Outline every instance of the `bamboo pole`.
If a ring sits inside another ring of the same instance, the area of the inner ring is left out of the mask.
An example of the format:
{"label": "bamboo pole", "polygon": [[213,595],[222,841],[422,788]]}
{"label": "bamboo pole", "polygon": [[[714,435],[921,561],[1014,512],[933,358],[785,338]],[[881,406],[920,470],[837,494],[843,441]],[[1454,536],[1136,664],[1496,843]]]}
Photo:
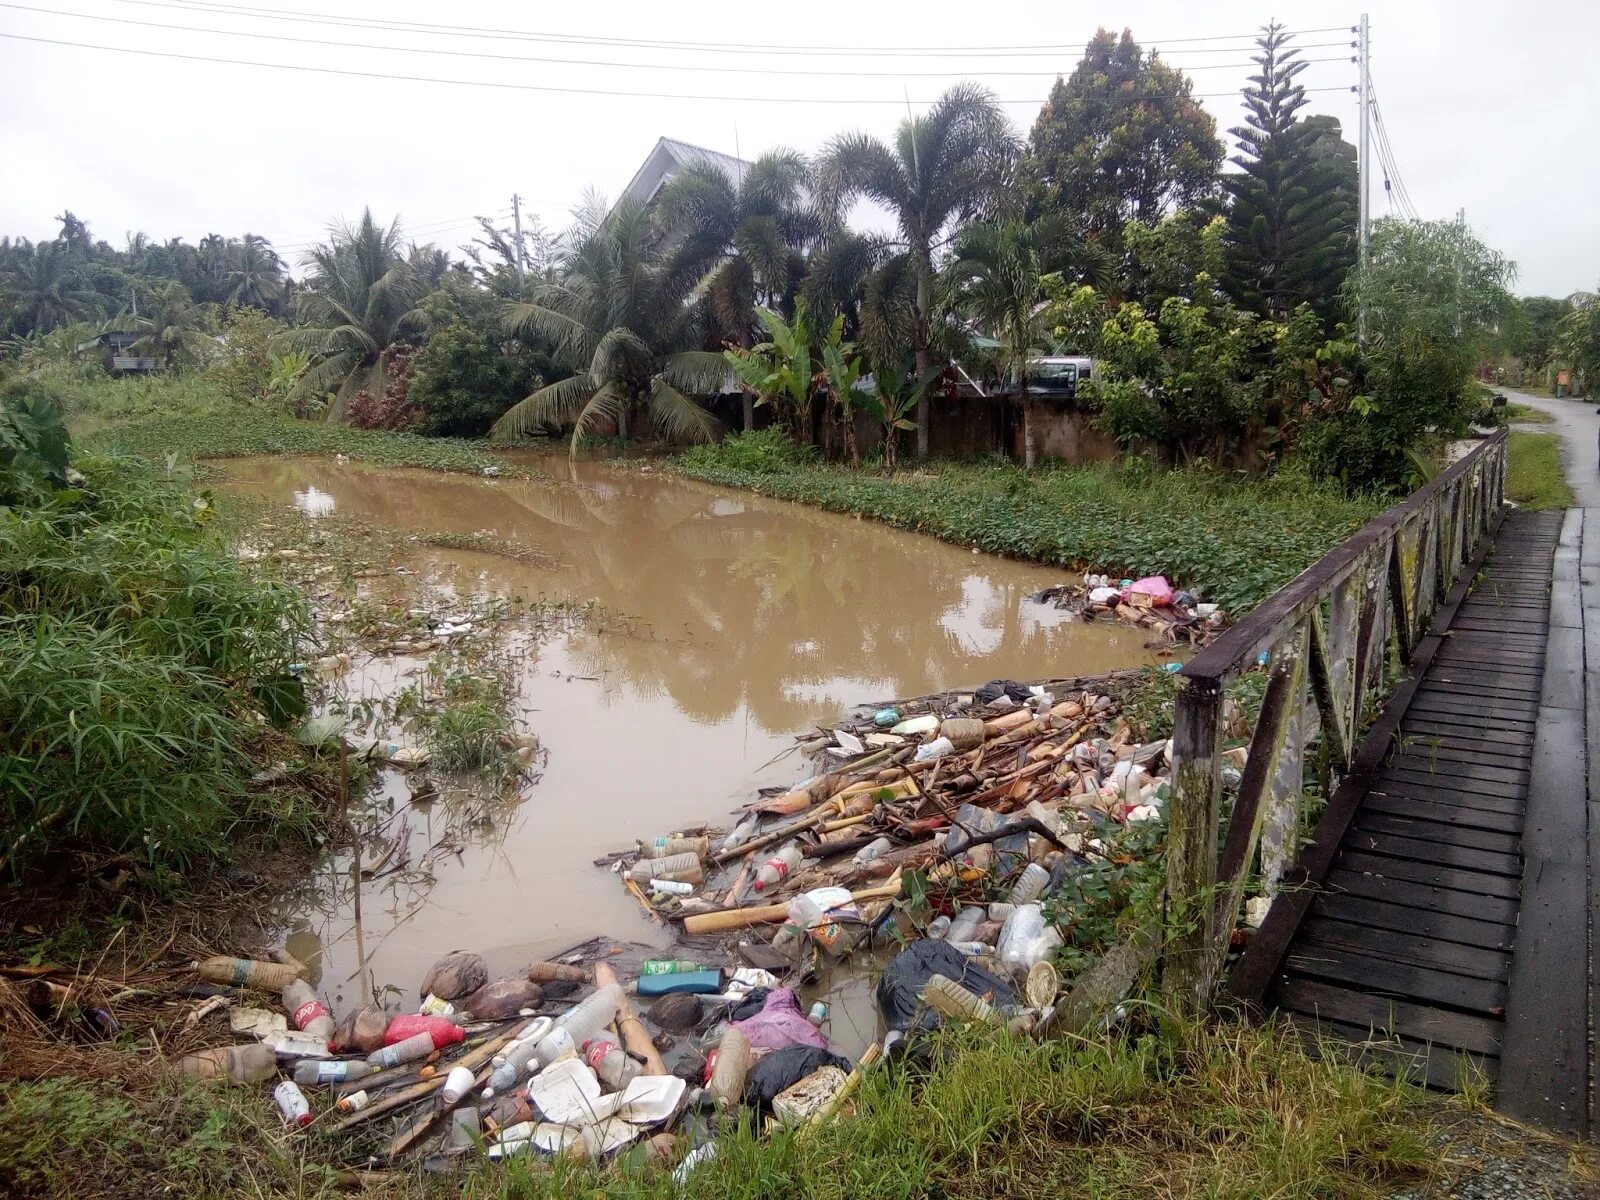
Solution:
{"label": "bamboo pole", "polygon": [[[624,995],[615,1021],[626,1050],[644,1061],[646,1074],[654,1075],[669,1075],[649,1033],[634,1010],[628,998]],[[618,982],[616,974],[609,963],[599,962],[594,967],[597,986],[602,987],[609,983]]]}
{"label": "bamboo pole", "polygon": [[[447,1070],[381,1100],[376,1101],[357,1112],[350,1114],[331,1127],[331,1132],[339,1132],[389,1111],[402,1107],[442,1086],[448,1072]],[[514,1038],[515,1028],[527,1023],[521,1018],[510,1029],[486,1042],[450,1065],[468,1067],[474,1070],[490,1062],[494,1055]]]}
{"label": "bamboo pole", "polygon": [[[691,934],[719,932],[743,928],[757,924],[781,922],[787,917],[787,903],[694,915],[682,922],[685,932]],[[890,883],[851,893],[854,901],[897,897],[901,890],[901,880],[895,879]]]}

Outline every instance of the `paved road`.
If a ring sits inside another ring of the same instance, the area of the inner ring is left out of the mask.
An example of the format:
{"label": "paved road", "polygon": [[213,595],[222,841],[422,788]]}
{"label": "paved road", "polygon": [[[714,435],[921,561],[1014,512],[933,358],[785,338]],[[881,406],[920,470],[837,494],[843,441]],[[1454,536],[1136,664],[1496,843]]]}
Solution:
{"label": "paved road", "polygon": [[1562,460],[1567,480],[1575,492],[1578,506],[1600,508],[1600,437],[1600,416],[1596,400],[1549,399],[1506,388],[1497,388],[1511,401],[1544,411],[1556,418],[1555,424],[1531,424],[1518,427],[1536,431],[1557,433],[1562,439]]}

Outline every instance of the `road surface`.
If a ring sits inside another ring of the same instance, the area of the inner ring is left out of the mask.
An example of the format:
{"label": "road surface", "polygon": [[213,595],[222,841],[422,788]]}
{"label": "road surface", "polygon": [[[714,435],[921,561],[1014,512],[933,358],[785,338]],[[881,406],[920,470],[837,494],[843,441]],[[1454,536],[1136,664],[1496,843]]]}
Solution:
{"label": "road surface", "polygon": [[1600,507],[1600,440],[1600,416],[1597,412],[1597,402],[1592,399],[1550,399],[1506,388],[1497,388],[1511,401],[1544,411],[1555,418],[1555,424],[1530,424],[1516,426],[1530,431],[1557,433],[1561,439],[1561,457],[1566,478],[1574,490],[1577,505],[1583,507]]}

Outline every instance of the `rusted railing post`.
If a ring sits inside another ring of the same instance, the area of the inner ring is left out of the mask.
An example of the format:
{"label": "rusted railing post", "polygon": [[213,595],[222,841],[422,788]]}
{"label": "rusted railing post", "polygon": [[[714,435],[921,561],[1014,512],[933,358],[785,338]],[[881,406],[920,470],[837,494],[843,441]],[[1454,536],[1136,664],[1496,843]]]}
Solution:
{"label": "rusted railing post", "polygon": [[1161,990],[1165,1004],[1179,1016],[1198,1017],[1211,1005],[1218,981],[1219,963],[1212,952],[1211,911],[1216,880],[1220,795],[1219,751],[1222,731],[1222,703],[1219,679],[1184,677],[1174,707],[1174,756],[1176,760],[1172,793],[1168,801],[1167,884],[1163,917]]}

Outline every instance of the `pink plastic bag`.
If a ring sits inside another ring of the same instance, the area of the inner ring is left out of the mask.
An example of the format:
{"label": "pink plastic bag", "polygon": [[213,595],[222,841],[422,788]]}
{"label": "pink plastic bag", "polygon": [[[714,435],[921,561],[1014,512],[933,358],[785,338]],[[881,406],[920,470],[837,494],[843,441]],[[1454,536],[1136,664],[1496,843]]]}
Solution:
{"label": "pink plastic bag", "polygon": [[1165,607],[1171,605],[1175,594],[1173,588],[1164,576],[1153,576],[1138,580],[1125,589],[1122,595],[1125,602],[1131,602],[1132,595],[1136,593],[1150,597],[1150,607]]}
{"label": "pink plastic bag", "polygon": [[773,989],[766,998],[761,1011],[745,1020],[734,1022],[732,1026],[745,1035],[753,1049],[777,1050],[796,1045],[810,1046],[826,1050],[828,1046],[826,1039],[801,1011],[793,991],[787,988]]}
{"label": "pink plastic bag", "polygon": [[465,1035],[460,1027],[440,1016],[416,1014],[403,1014],[392,1018],[385,1032],[385,1045],[392,1045],[421,1033],[428,1033],[432,1038],[436,1050],[462,1042]]}

